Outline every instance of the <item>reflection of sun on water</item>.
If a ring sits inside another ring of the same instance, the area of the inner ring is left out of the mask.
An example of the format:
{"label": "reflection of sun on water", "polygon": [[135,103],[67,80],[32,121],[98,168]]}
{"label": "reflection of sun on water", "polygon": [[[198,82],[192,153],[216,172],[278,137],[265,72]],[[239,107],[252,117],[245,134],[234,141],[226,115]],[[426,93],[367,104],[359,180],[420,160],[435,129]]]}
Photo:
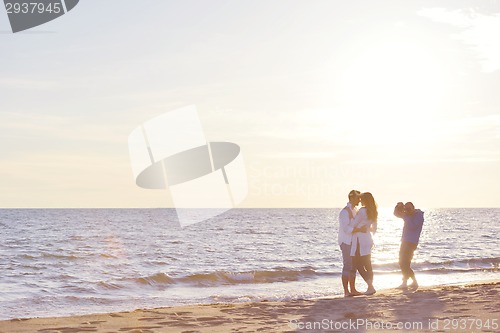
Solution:
{"label": "reflection of sun on water", "polygon": [[[375,246],[372,257],[373,264],[383,264],[394,263],[398,261],[397,259],[399,251],[400,238],[401,238],[403,222],[393,215],[393,208],[380,207],[379,210],[379,214],[377,231],[373,238],[374,240]],[[393,269],[398,270],[397,264]]]}

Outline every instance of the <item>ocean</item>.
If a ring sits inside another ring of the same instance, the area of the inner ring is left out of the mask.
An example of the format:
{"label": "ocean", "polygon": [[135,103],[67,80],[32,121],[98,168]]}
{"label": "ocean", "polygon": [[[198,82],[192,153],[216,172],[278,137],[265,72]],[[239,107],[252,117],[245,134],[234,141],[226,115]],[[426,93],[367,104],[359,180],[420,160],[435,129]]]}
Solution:
{"label": "ocean", "polygon": [[[0,319],[57,316],[100,313],[185,304],[294,299],[337,296],[343,293],[340,281],[342,262],[337,237],[339,209],[234,209],[210,220],[181,229],[174,209],[0,209]],[[499,278],[499,257],[500,209],[424,209],[425,222],[419,247],[415,255],[413,267],[421,285],[455,284]],[[378,290],[399,285],[398,253],[403,222],[392,215],[392,208],[379,210],[378,231],[374,237],[375,247],[372,253],[375,274],[374,285]],[[359,276],[356,282],[360,291],[367,288]]]}

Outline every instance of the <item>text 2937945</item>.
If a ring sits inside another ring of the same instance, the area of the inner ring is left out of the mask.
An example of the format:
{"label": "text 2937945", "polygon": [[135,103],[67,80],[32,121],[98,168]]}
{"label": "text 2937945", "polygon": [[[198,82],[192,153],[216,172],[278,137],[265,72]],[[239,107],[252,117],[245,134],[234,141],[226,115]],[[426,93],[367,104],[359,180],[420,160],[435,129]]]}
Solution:
{"label": "text 2937945", "polygon": [[61,3],[57,3],[29,2],[19,3],[13,2],[15,3],[6,2],[5,5],[8,14],[32,14],[37,13],[41,14],[46,13],[51,13],[58,14],[62,12],[63,8],[61,7]]}

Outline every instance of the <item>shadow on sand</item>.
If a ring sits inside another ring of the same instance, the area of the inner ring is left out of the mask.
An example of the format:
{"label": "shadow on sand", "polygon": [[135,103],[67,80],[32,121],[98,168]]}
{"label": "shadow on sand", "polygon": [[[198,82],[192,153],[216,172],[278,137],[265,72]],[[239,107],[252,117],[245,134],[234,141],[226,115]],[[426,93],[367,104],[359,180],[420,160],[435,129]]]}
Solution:
{"label": "shadow on sand", "polygon": [[[392,330],[401,331],[417,331],[428,330],[430,321],[435,319],[434,315],[442,311],[444,307],[444,303],[436,292],[432,291],[418,292],[393,290],[383,291],[383,295],[362,296],[353,298],[336,298],[316,300],[308,310],[306,315],[297,321],[296,330],[289,332],[367,332],[388,331]],[[407,325],[399,328],[395,325]]]}

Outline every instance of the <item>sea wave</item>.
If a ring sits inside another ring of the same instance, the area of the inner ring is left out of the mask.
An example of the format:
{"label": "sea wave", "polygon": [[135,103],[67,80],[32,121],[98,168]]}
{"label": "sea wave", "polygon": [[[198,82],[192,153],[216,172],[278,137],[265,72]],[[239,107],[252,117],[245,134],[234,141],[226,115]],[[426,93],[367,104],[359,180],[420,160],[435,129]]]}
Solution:
{"label": "sea wave", "polygon": [[[500,267],[500,257],[495,257],[491,258],[473,258],[456,260],[434,261],[425,261],[413,263],[412,268],[417,271],[422,271],[431,273],[434,272],[445,272],[447,271],[451,272],[470,271],[497,271]],[[399,264],[395,261],[390,263],[378,264],[373,265],[375,271],[381,273],[390,273],[399,271]]]}
{"label": "sea wave", "polygon": [[459,272],[482,271],[490,271],[495,272],[500,269],[500,257],[496,257],[492,258],[475,258],[459,260],[451,260],[440,262],[424,262],[415,264],[414,267],[418,270],[429,272]]}
{"label": "sea wave", "polygon": [[[148,276],[124,279],[142,285],[167,285],[180,284],[194,286],[212,286],[238,284],[267,283],[279,282],[296,281],[319,276],[324,274],[309,268],[300,270],[291,270],[281,269],[269,271],[248,271],[242,272],[220,271],[187,275],[178,277],[172,277],[165,273],[158,273]],[[101,282],[101,286],[106,287],[113,284],[109,282]]]}
{"label": "sea wave", "polygon": [[178,282],[183,283],[205,286],[210,285],[256,283],[269,283],[278,282],[295,281],[313,277],[319,275],[314,269],[290,270],[284,269],[274,270],[238,272],[219,271],[203,274],[196,274],[177,279]]}
{"label": "sea wave", "polygon": [[144,277],[134,278],[133,281],[140,284],[147,285],[168,284],[173,284],[175,283],[174,279],[170,277],[167,274],[163,273],[158,273],[153,275]]}
{"label": "sea wave", "polygon": [[82,259],[82,257],[74,255],[67,255],[44,252],[42,252],[38,254],[23,254],[19,255],[20,260],[21,259],[36,260],[44,259],[48,260],[52,259],[67,260],[75,260]]}
{"label": "sea wave", "polygon": [[[282,282],[300,281],[322,277],[332,277],[341,275],[341,271],[319,271],[311,267],[296,270],[281,268],[273,270],[240,271],[218,271],[175,277],[170,276],[166,273],[158,273],[148,276],[126,279],[142,285],[177,285],[181,284],[185,285],[202,287],[207,286],[214,286],[240,284],[250,284]],[[476,258],[460,260],[454,260],[438,262],[422,262],[413,264],[414,270],[429,273],[436,273],[482,271],[497,272],[500,268],[500,257],[494,258]],[[376,265],[373,265],[377,274],[391,274],[399,271],[399,267],[397,262]]]}

